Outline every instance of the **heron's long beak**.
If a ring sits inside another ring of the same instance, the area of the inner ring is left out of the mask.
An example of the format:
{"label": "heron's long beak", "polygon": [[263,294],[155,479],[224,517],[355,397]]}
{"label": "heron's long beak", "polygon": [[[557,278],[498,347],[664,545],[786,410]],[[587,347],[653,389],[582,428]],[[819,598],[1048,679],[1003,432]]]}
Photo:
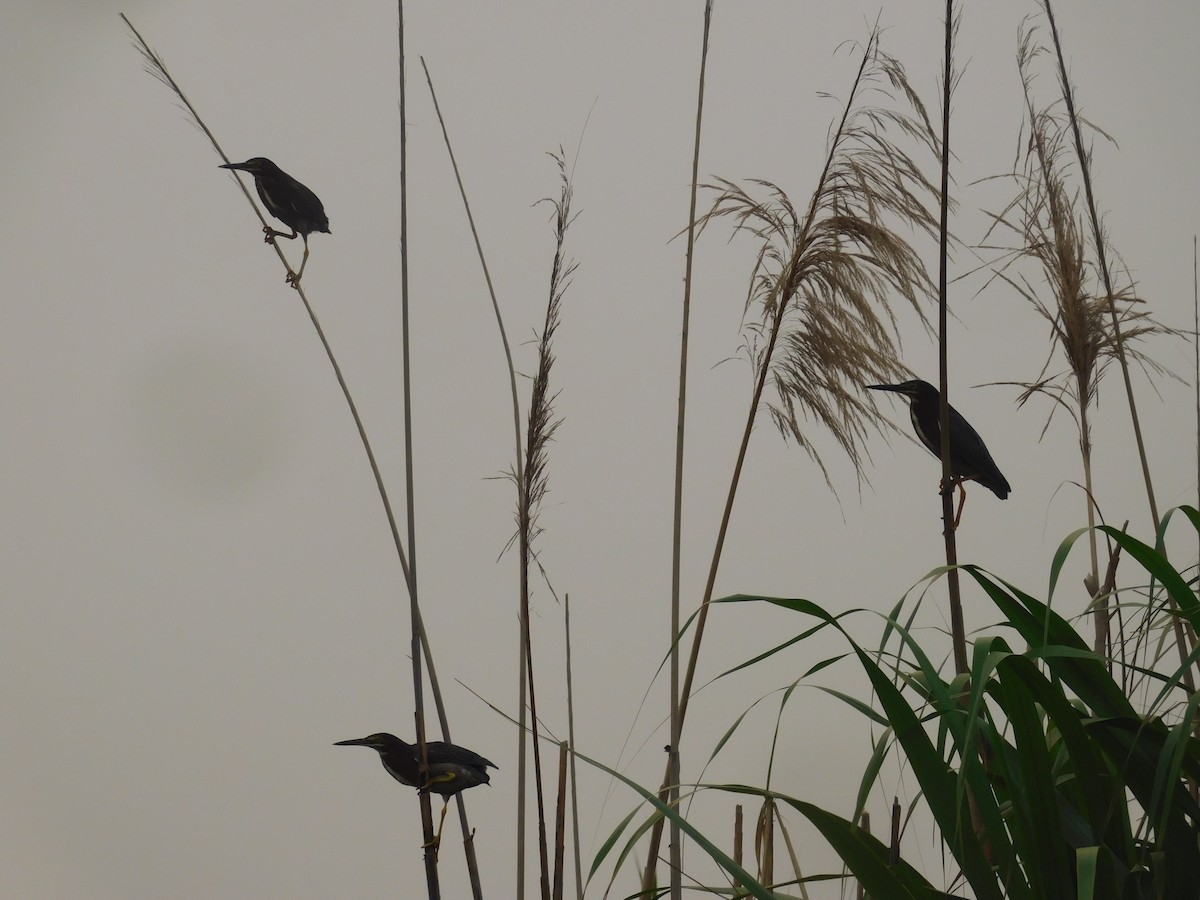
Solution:
{"label": "heron's long beak", "polygon": [[218,166],[221,168],[252,172],[247,163],[231,163],[229,164],[222,164]]}
{"label": "heron's long beak", "polygon": [[901,393],[905,393],[901,385],[865,385],[869,389]]}
{"label": "heron's long beak", "polygon": [[352,739],[339,742],[335,742],[334,746],[373,746],[368,738],[362,738],[360,739]]}

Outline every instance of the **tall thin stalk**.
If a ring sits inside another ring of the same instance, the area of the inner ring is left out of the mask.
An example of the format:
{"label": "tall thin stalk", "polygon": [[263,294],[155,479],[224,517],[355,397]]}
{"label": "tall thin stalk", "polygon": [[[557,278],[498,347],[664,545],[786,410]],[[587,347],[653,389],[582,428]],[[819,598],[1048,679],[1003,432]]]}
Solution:
{"label": "tall thin stalk", "polygon": [[[408,584],[411,618],[411,653],[414,711],[414,725],[417,745],[423,769],[428,771],[428,752],[424,711],[420,621],[417,578],[411,399],[411,370],[409,306],[407,203],[407,128],[406,79],[403,0],[398,0],[397,13],[399,120],[401,301],[402,379],[407,529],[409,555]],[[437,865],[438,849],[434,845],[430,792],[419,792],[425,851],[424,857],[427,887],[431,900],[441,896]]]}
{"label": "tall thin stalk", "polygon": [[[671,590],[670,690],[669,707],[671,736],[668,751],[668,802],[677,810],[679,802],[681,718],[680,713],[680,609],[683,483],[690,309],[695,240],[697,228],[697,201],[699,185],[699,169],[706,67],[713,7],[713,0],[706,0],[699,75],[698,80],[687,235],[681,333],[674,483]],[[682,858],[681,835],[678,823],[671,821],[669,850],[670,888],[672,900],[680,900],[682,893]]]}
{"label": "tall thin stalk", "polygon": [[559,749],[558,781],[556,795],[555,836],[555,849],[553,875],[551,893],[551,900],[564,900],[564,868],[566,817],[566,808],[568,801],[567,776],[568,770],[568,746],[566,742],[560,742]]}
{"label": "tall thin stalk", "polygon": [[[577,900],[583,900],[583,880],[582,876],[576,755],[572,752],[569,756],[573,857]],[[572,751],[576,748],[575,727],[575,713],[571,643],[570,606],[569,593],[565,593],[563,601],[564,615],[565,668],[567,699],[568,729],[568,744]]]}
{"label": "tall thin stalk", "polygon": [[[721,180],[713,207],[700,221],[702,226],[724,216],[733,217],[736,230],[748,232],[761,241],[746,302],[760,317],[750,326],[750,350],[756,369],[755,382],[698,613],[677,712],[680,735],[685,721],[719,565],[750,440],[769,378],[776,392],[768,411],[777,427],[807,452],[830,481],[818,449],[800,422],[814,420],[824,427],[862,475],[862,443],[869,432],[889,427],[861,385],[908,373],[898,361],[894,316],[888,304],[895,295],[905,300],[925,320],[921,301],[932,289],[920,258],[901,232],[936,233],[937,225],[923,199],[938,193],[917,165],[885,132],[892,127],[931,150],[937,143],[919,100],[911,89],[898,62],[877,51],[877,33],[872,32],[807,209],[799,213],[783,190],[763,180],[752,183],[769,194],[759,201],[734,182]],[[914,118],[886,108],[858,106],[859,92],[871,87],[882,93],[881,80],[905,98],[915,113]],[[653,887],[664,820],[658,819],[652,829],[642,891]],[[669,760],[658,800],[668,803],[672,772]],[[901,223],[894,231],[888,221]]]}
{"label": "tall thin stalk", "polygon": [[947,0],[945,14],[945,42],[944,49],[940,182],[938,298],[939,313],[938,340],[940,398],[939,405],[940,453],[942,465],[941,498],[953,654],[956,672],[964,673],[969,670],[957,559],[956,534],[954,523],[953,496],[954,492],[950,453],[948,347],[948,306],[949,182],[951,102],[955,75],[953,67],[953,40],[957,25],[953,10],[953,0]]}

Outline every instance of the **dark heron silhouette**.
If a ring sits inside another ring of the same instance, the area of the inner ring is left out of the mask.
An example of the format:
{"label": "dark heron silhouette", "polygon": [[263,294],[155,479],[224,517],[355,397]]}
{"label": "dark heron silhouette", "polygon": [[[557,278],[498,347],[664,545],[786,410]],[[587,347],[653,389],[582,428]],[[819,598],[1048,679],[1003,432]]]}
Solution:
{"label": "dark heron silhouette", "polygon": [[[950,406],[948,411],[950,433],[949,450],[951,479],[960,491],[959,507],[954,520],[954,528],[958,525],[966,495],[963,482],[969,480],[976,481],[990,490],[1001,500],[1006,499],[1011,490],[1009,484],[993,460],[983,440],[963,416]],[[911,380],[893,385],[868,385],[870,389],[902,394],[909,399],[911,421],[920,442],[937,457],[941,459],[940,407],[940,392],[924,380]]]}
{"label": "dark heron silhouette", "polygon": [[284,172],[268,158],[256,157],[241,163],[223,164],[221,168],[248,172],[253,176],[258,194],[268,212],[293,230],[291,235],[264,225],[265,241],[269,243],[276,237],[291,239],[301,236],[304,242],[304,252],[300,269],[293,275],[288,276],[287,281],[294,286],[298,285],[309,255],[308,235],[313,232],[330,233],[329,222],[320,199],[307,187]]}
{"label": "dark heron silhouette", "polygon": [[451,743],[432,741],[426,743],[428,762],[427,776],[422,771],[419,745],[408,743],[389,733],[376,733],[363,738],[337,742],[334,746],[364,746],[376,750],[386,771],[401,784],[417,788],[422,792],[430,792],[442,795],[444,802],[437,833],[432,846],[438,846],[450,797],[472,787],[490,783],[487,767],[498,768],[495,764],[471,750]]}

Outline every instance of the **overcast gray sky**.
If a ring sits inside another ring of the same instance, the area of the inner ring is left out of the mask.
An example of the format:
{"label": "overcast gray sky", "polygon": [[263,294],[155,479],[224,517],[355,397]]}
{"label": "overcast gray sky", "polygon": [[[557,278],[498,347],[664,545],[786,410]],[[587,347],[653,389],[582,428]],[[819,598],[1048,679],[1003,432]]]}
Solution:
{"label": "overcast gray sky", "polygon": [[[0,32],[4,306],[1,410],[8,434],[3,482],[0,795],[0,895],[69,898],[418,896],[421,892],[418,805],[365,751],[330,744],[383,729],[411,737],[408,611],[399,567],[354,426],[311,326],[235,185],[165,89],[145,74],[117,13],[124,10],[158,51],[232,157],[268,156],[321,195],[334,233],[314,235],[305,283],[360,406],[396,504],[402,506],[395,7],[387,4],[14,2]],[[431,66],[521,370],[531,372],[553,248],[545,198],[559,190],[549,152],[563,144],[574,164],[577,219],[567,248],[580,266],[564,305],[554,377],[564,423],[552,448],[540,551],[557,589],[572,596],[580,749],[653,786],[661,775],[665,685],[656,684],[639,719],[638,706],[668,645],[673,440],[683,242],[668,240],[685,224],[702,2],[521,3],[409,3],[411,244],[419,565],[425,614],[457,740],[499,763],[492,786],[468,793],[487,896],[512,896],[515,731],[458,683],[513,711],[516,579],[513,555],[498,558],[512,530],[511,431],[508,390],[497,332],[417,58]],[[1114,243],[1161,321],[1190,328],[1200,115],[1196,114],[1196,3],[1063,0],[1057,9],[1083,112],[1120,142],[1096,145],[1096,187]],[[850,469],[829,452],[840,502],[825,489],[819,470],[764,421],[754,435],[717,590],[809,597],[831,609],[886,609],[941,560],[935,461],[909,441],[872,442],[871,483],[859,495]],[[939,3],[718,2],[712,30],[702,177],[769,178],[806,204],[834,118],[858,60],[848,49],[879,15],[885,43],[935,110],[943,7]],[[969,386],[1035,377],[1045,352],[1045,326],[1009,289],[974,279],[956,285],[951,355],[956,406],[976,424],[1014,488],[1004,504],[977,488],[967,506],[958,553],[1041,595],[1057,543],[1084,520],[1075,439],[1064,417],[1038,442],[1046,406],[1015,409],[1013,388]],[[716,226],[699,242],[693,314],[683,591],[689,608],[699,599],[751,381],[737,335],[754,246]],[[1018,24],[1033,3],[971,4],[963,18],[954,124],[959,237],[974,244],[1008,189],[975,182],[1011,168],[1022,111],[1014,55]],[[816,691],[800,692],[785,713],[773,786],[848,814],[868,748],[865,721]],[[696,778],[716,739],[749,704],[840,648],[830,638],[713,687],[692,705],[685,778]],[[1193,388],[1163,382],[1161,399],[1137,380],[1160,506],[1196,501]],[[1096,437],[1099,498],[1110,521],[1150,535],[1116,371],[1105,381]],[[762,610],[715,611],[701,680],[808,624]],[[562,732],[561,609],[539,584],[534,601],[544,717]],[[704,776],[709,782],[762,779],[775,704],[762,705]],[[582,817],[586,862],[635,798],[585,771]],[[905,363],[935,381],[936,350],[913,320],[903,320]],[[696,819],[727,844],[734,800],[710,794],[695,806]],[[461,847],[449,830],[441,861],[445,897],[465,896]],[[1191,346],[1160,341],[1154,355],[1190,380]],[[797,822],[802,865],[828,867],[829,852]],[[1062,607],[1081,607],[1082,547],[1063,582]],[[996,616],[971,597],[967,624],[983,628]],[[927,605],[923,626],[942,625],[941,601]],[[954,275],[977,264],[960,250]],[[880,625],[862,616],[864,640]]]}

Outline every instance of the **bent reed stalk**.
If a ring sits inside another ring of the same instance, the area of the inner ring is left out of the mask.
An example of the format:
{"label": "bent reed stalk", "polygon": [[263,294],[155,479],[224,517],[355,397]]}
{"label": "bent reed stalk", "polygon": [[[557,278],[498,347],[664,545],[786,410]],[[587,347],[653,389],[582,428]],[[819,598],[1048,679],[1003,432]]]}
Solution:
{"label": "bent reed stalk", "polygon": [[[410,568],[391,502],[364,424],[338,361],[302,284],[296,284],[294,288],[306,311],[328,359],[353,419],[372,472],[393,540],[407,590],[411,584]],[[231,162],[213,133],[170,73],[161,57],[150,46],[123,12],[120,16],[134,37],[146,71],[169,88],[183,105],[192,121],[208,139],[220,158],[226,163]],[[419,633],[423,656],[444,739],[450,741],[449,723],[426,630],[418,606],[414,606],[414,621]],[[235,178],[248,203],[265,228],[268,224],[262,212],[243,183]],[[295,274],[277,242],[271,242],[288,274]],[[460,814],[463,808],[460,796]]]}
{"label": "bent reed stalk", "polygon": [[[504,323],[482,245],[442,113],[425,59],[421,56],[421,62],[460,194],[495,315],[509,375],[513,415],[515,458],[515,477],[518,484],[518,498],[522,492],[520,485],[524,480],[519,402],[515,369]],[[518,651],[518,704],[520,725],[518,729],[518,774],[516,824],[517,846],[516,875],[516,896],[524,897],[525,804],[527,771],[526,732],[526,690],[527,678],[524,649],[528,622],[520,617]],[[522,584],[521,593],[528,587]]]}

